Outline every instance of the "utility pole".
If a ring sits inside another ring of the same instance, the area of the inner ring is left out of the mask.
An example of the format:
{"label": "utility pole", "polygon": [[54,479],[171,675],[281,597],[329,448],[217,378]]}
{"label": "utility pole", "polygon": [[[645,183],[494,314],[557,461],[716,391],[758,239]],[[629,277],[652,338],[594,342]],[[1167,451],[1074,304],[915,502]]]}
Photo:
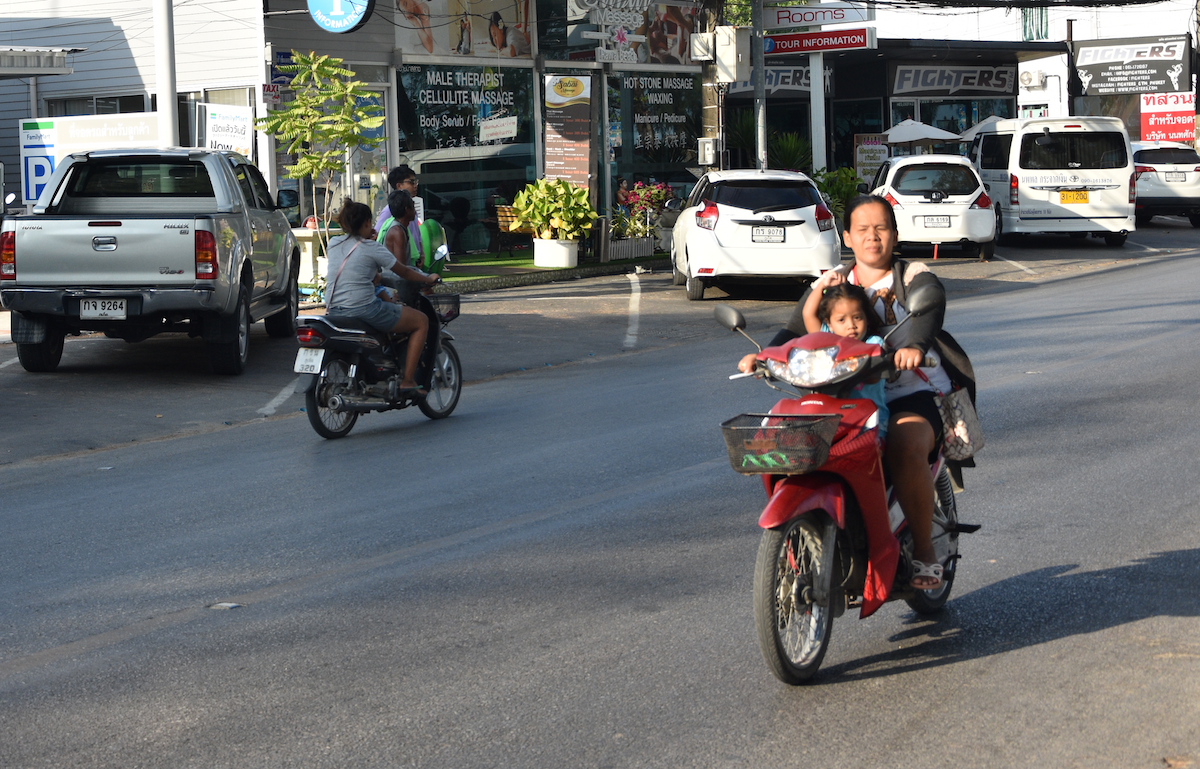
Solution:
{"label": "utility pole", "polygon": [[173,24],[173,0],[153,0],[156,56],[156,70],[157,102],[159,147],[173,146],[179,143],[174,35]]}
{"label": "utility pole", "polygon": [[763,9],[763,0],[753,0],[752,9],[751,66],[751,77],[754,93],[754,110],[756,129],[755,155],[756,159],[755,166],[757,170],[767,170],[767,154],[765,63]]}

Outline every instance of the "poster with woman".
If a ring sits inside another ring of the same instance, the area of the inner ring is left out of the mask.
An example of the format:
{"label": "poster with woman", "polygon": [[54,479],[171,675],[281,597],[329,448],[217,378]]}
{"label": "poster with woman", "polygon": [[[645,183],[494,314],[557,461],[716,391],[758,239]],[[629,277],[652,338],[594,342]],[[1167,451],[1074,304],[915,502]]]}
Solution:
{"label": "poster with woman", "polygon": [[534,32],[534,6],[531,0],[396,0],[396,47],[409,57],[425,55],[529,59],[532,55],[532,36]]}

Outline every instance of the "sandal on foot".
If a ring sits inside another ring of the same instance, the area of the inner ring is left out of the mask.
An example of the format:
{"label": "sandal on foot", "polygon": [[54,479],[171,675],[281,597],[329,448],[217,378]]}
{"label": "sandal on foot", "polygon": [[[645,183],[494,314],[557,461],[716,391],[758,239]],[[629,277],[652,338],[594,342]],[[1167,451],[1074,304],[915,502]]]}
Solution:
{"label": "sandal on foot", "polygon": [[400,388],[397,393],[399,398],[409,398],[415,400],[420,400],[425,398],[428,393],[423,389],[419,387],[411,387],[409,388]]}
{"label": "sandal on foot", "polygon": [[[931,564],[913,559],[912,563],[913,571],[910,586],[916,589],[928,591],[936,590],[942,587],[944,570],[942,564],[936,563]],[[932,579],[932,585],[928,581]]]}

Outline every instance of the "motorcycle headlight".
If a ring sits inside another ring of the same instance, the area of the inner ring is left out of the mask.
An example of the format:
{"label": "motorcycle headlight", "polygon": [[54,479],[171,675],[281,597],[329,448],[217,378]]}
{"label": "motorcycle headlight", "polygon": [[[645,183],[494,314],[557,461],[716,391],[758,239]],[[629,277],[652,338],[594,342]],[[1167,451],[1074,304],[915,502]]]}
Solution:
{"label": "motorcycle headlight", "polygon": [[773,376],[795,386],[811,389],[842,378],[859,370],[866,362],[869,356],[860,356],[838,361],[836,357],[840,348],[835,346],[814,350],[795,348],[791,350],[786,363],[770,360],[766,362],[768,370]]}

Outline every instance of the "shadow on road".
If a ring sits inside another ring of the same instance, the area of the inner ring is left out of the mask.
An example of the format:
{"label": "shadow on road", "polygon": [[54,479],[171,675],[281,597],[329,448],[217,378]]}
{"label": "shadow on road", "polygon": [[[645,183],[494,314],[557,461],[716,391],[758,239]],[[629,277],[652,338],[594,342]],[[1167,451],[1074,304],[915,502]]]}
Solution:
{"label": "shadow on road", "polygon": [[906,629],[888,638],[892,642],[905,644],[904,648],[826,667],[817,683],[840,683],[886,677],[990,656],[1084,634],[1088,634],[1158,616],[1200,617],[1200,548],[1152,554],[1131,564],[1093,572],[1075,572],[1076,565],[1053,566],[1005,579],[951,601],[941,616],[929,619],[913,614],[908,619]]}

